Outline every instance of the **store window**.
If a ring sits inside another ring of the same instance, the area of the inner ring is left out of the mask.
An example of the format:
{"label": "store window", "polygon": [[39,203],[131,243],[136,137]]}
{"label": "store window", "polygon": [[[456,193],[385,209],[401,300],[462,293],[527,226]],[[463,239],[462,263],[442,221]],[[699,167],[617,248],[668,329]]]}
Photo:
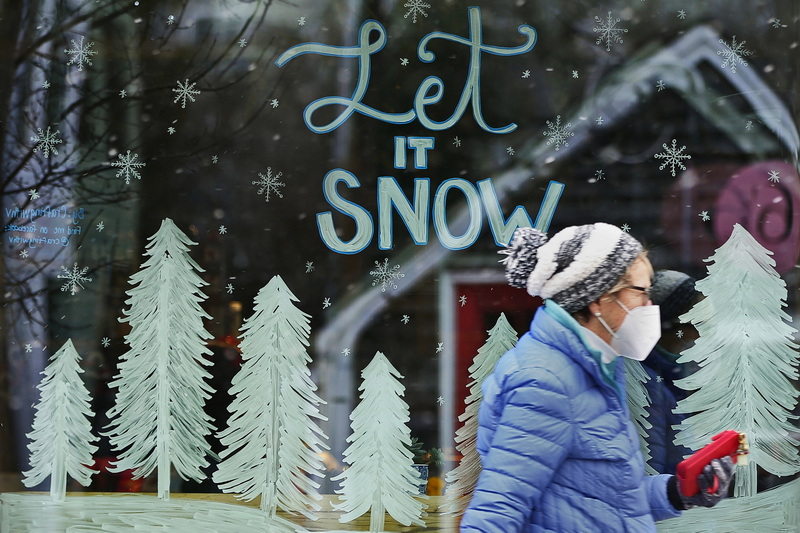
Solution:
{"label": "store window", "polygon": [[[474,379],[470,367],[501,320],[519,337],[543,302],[505,284],[500,254],[518,226],[534,226],[551,234],[565,227],[602,221],[618,226],[645,244],[653,266],[708,281],[705,298],[726,302],[723,287],[739,287],[765,306],[717,315],[719,335],[764,321],[759,360],[722,341],[718,348],[740,371],[727,385],[754,393],[720,399],[713,409],[769,411],[749,419],[756,433],[751,440],[755,480],[738,513],[716,509],[714,524],[745,524],[768,506],[775,524],[797,525],[798,430],[796,334],[800,214],[798,110],[800,106],[800,7],[794,0],[670,0],[549,1],[374,0],[70,1],[3,1],[0,22],[0,156],[3,214],[0,328],[0,492],[48,491],[58,476],[33,476],[31,441],[56,438],[34,424],[38,416],[57,417],[44,386],[57,354],[74,358],[72,386],[86,390],[85,403],[74,405],[87,425],[60,448],[78,446],[91,473],[58,480],[60,493],[146,492],[161,498],[189,493],[268,495],[216,473],[236,435],[226,429],[260,385],[282,398],[281,378],[300,375],[296,389],[313,407],[318,434],[305,445],[320,452],[319,494],[334,495],[345,465],[352,415],[365,393],[363,372],[381,353],[395,370],[408,418],[403,427],[427,449],[441,449],[443,464],[431,466],[427,491],[437,502],[466,449],[455,441]],[[167,404],[185,435],[186,458],[156,460],[147,446],[173,431],[147,421]],[[168,389],[192,400],[140,399],[163,386],[156,363],[159,350],[188,358]],[[742,229],[760,271],[737,270],[741,257],[716,255]],[[266,373],[254,356],[295,358],[290,374]],[[262,510],[286,510],[287,500],[274,498]],[[428,508],[440,530],[456,527]],[[695,531],[682,521],[666,528]]]}

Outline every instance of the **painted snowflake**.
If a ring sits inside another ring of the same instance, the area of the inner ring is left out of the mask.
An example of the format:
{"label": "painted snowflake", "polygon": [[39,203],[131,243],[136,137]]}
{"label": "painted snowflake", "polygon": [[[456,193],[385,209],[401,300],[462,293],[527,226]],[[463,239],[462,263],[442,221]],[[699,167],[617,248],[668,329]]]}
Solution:
{"label": "painted snowflake", "polygon": [[428,16],[425,10],[431,8],[431,5],[420,0],[410,0],[405,3],[403,7],[408,8],[408,11],[405,13],[404,18],[412,17],[412,23],[416,23],[417,19],[417,15],[420,15],[426,17]]}
{"label": "painted snowflake", "polygon": [[59,129],[52,133],[49,125],[45,132],[41,128],[37,128],[37,135],[30,137],[30,140],[36,143],[33,152],[41,151],[45,157],[49,157],[50,152],[56,155],[59,155],[55,145],[63,143],[59,137],[60,131]]}
{"label": "painted snowflake", "polygon": [[743,41],[737,44],[735,34],[732,39],[732,42],[729,46],[722,38],[718,41],[725,46],[725,49],[717,51],[717,55],[723,56],[724,60],[721,66],[722,69],[730,66],[732,73],[736,73],[736,68],[737,62],[743,66],[747,66],[749,64],[742,58],[753,54],[753,52],[742,47],[747,41]]}
{"label": "painted snowflake", "polygon": [[183,82],[177,81],[178,87],[171,90],[177,94],[173,102],[176,103],[181,100],[181,107],[185,109],[186,105],[187,99],[191,102],[195,102],[194,96],[199,94],[202,92],[194,89],[197,82],[189,84],[188,78]]}
{"label": "painted snowflake", "polygon": [[37,189],[33,188],[35,189],[31,189],[27,192],[31,200],[35,200],[40,198],[40,194],[38,193]]}
{"label": "painted snowflake", "polygon": [[398,272],[401,266],[395,264],[391,269],[388,265],[388,258],[385,258],[382,264],[377,261],[375,261],[376,268],[369,273],[375,278],[372,283],[372,287],[380,284],[381,288],[381,292],[385,292],[387,287],[397,289],[398,287],[394,280],[402,278],[406,275]]}
{"label": "painted snowflake", "polygon": [[101,342],[102,346],[106,348],[110,346],[111,342],[110,338],[106,337],[101,338]]}
{"label": "painted snowflake", "polygon": [[709,211],[703,211],[697,215],[703,220],[701,221],[709,221],[711,218],[708,212]]}
{"label": "painted snowflake", "polygon": [[270,198],[270,192],[282,198],[283,196],[278,187],[283,187],[286,185],[279,180],[282,176],[281,171],[274,175],[270,166],[269,168],[268,166],[266,175],[262,173],[258,172],[259,180],[251,182],[254,185],[259,185],[260,187],[257,192],[259,195],[264,194],[266,202],[269,202]]}
{"label": "painted snowflake", "polygon": [[679,150],[676,146],[676,141],[674,138],[669,148],[666,143],[661,144],[666,151],[654,155],[655,158],[665,160],[659,167],[659,170],[663,170],[668,164],[670,166],[671,174],[674,178],[676,175],[675,167],[686,170],[686,166],[681,161],[685,159],[691,159],[690,155],[682,153],[685,150],[686,146],[682,146]]}
{"label": "painted snowflake", "polygon": [[141,179],[141,175],[137,170],[146,166],[146,163],[137,161],[138,156],[135,152],[132,156],[129,149],[125,155],[121,154],[118,155],[118,161],[112,162],[111,166],[121,169],[116,173],[115,177],[124,177],[126,184],[130,184],[131,178]]}
{"label": "painted snowflake", "polygon": [[62,265],[61,269],[63,273],[56,276],[59,279],[65,279],[66,281],[61,288],[61,291],[70,291],[71,295],[74,295],[78,292],[79,288],[85,288],[84,283],[92,282],[92,279],[87,277],[88,267],[78,268],[77,262],[75,262],[71,271]]}
{"label": "painted snowflake", "polygon": [[596,44],[600,44],[605,42],[607,51],[610,51],[612,43],[624,43],[621,34],[629,32],[624,28],[619,28],[615,25],[620,22],[619,18],[614,19],[609,10],[606,21],[601,20],[598,16],[595,16],[595,20],[599,27],[592,28],[594,32],[599,34]]}
{"label": "painted snowflake", "polygon": [[80,36],[80,42],[78,43],[73,39],[71,43],[72,48],[63,51],[72,57],[71,58],[67,65],[77,65],[79,70],[83,70],[84,64],[88,65],[92,65],[91,57],[97,54],[97,51],[92,50],[94,43],[90,41],[88,44],[84,44],[84,37]]}
{"label": "painted snowflake", "polygon": [[658,92],[660,92],[666,88],[665,84],[663,80],[658,80],[656,85]]}
{"label": "painted snowflake", "polygon": [[574,136],[574,133],[570,130],[571,126],[571,122],[563,126],[561,124],[561,117],[558,115],[555,123],[551,123],[550,120],[546,121],[547,129],[542,133],[548,137],[547,145],[555,144],[555,150],[558,151],[561,145],[568,147],[568,139]]}
{"label": "painted snowflake", "polygon": [[779,171],[774,170],[770,170],[768,179],[770,182],[777,183],[781,180],[780,179]]}

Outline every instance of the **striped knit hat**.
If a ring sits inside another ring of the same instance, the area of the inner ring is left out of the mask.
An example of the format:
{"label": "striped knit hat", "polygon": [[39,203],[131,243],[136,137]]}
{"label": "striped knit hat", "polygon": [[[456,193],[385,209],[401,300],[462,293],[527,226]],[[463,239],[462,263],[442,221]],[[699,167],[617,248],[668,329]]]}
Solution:
{"label": "striped knit hat", "polygon": [[549,241],[545,233],[530,227],[517,228],[510,246],[500,252],[508,255],[501,261],[505,266],[507,280],[512,287],[525,288],[530,295],[552,300],[570,313],[583,309],[614,286],[621,278],[643,249],[639,242],[616,226],[604,223],[568,227],[555,234]]}

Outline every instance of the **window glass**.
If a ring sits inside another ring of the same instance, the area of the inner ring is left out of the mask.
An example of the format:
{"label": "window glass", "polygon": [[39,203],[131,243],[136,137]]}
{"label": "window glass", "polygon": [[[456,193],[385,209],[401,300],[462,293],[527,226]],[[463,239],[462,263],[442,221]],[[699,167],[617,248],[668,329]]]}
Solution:
{"label": "window glass", "polygon": [[[548,1],[375,0],[67,1],[4,1],[0,26],[0,162],[3,206],[2,297],[0,332],[0,492],[23,491],[22,473],[30,469],[29,437],[43,392],[38,388],[49,360],[70,341],[79,357],[80,378],[88,393],[96,473],[85,487],[70,478],[68,491],[160,491],[155,473],[136,480],[129,469],[113,473],[118,451],[109,439],[122,364],[135,345],[163,351],[196,342],[196,356],[208,363],[203,407],[215,429],[206,435],[210,452],[223,450],[217,431],[227,427],[236,374],[242,367],[242,336],[260,313],[275,312],[276,301],[258,298],[272,281],[284,283],[293,307],[307,315],[308,331],[294,321],[300,351],[306,350],[328,448],[321,492],[334,493],[351,429],[350,416],[360,399],[363,370],[380,351],[401,374],[410,432],[428,448],[442,448],[446,464],[432,472],[431,494],[440,495],[445,476],[462,458],[454,438],[473,379],[470,366],[502,316],[522,336],[542,301],[507,285],[499,255],[517,226],[534,226],[551,234],[565,227],[602,221],[619,226],[645,244],[655,269],[672,269],[703,280],[718,262],[708,261],[739,225],[766,251],[761,267],[773,277],[754,288],[753,299],[770,303],[733,314],[722,334],[764,319],[763,359],[750,359],[735,383],[747,388],[774,355],[796,369],[793,321],[797,313],[800,189],[797,122],[800,90],[799,4],[792,0],[668,0]],[[148,250],[184,238],[168,256],[185,291],[147,274]],[[788,370],[770,377],[771,404],[795,422],[794,374]],[[171,492],[219,492],[214,479],[184,480],[175,475]],[[793,480],[798,467],[760,471],[759,491]],[[733,287],[746,274],[732,268],[723,274]],[[677,354],[692,344],[679,336],[671,346]],[[29,488],[48,490],[49,479]]]}

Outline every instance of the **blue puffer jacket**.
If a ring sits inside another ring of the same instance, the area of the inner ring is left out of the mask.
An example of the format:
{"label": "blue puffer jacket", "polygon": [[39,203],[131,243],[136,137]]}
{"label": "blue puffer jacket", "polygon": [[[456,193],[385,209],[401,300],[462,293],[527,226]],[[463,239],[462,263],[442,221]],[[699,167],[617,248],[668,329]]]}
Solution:
{"label": "blue puffer jacket", "polygon": [[540,532],[655,532],[655,521],[680,515],[668,501],[666,485],[669,475],[646,476],[636,431],[629,419],[624,391],[624,364],[601,364],[599,352],[586,349],[578,323],[553,301],[547,301],[536,313],[529,332],[500,359],[493,373],[483,382],[477,446],[481,456],[483,468],[469,507],[462,519],[460,531],[489,533]]}

